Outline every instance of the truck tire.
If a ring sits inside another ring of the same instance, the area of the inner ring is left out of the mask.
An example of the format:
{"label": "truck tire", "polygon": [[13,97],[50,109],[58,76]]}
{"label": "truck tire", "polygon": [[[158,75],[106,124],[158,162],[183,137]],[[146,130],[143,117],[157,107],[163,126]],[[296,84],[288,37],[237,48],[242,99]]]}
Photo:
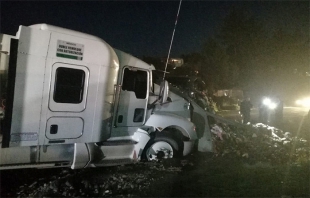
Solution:
{"label": "truck tire", "polygon": [[145,147],[142,153],[142,159],[149,161],[157,161],[162,159],[166,159],[180,157],[183,155],[183,142],[176,136],[174,136],[170,133],[166,131],[161,131],[163,132],[158,132],[155,136],[155,137],[150,140]]}

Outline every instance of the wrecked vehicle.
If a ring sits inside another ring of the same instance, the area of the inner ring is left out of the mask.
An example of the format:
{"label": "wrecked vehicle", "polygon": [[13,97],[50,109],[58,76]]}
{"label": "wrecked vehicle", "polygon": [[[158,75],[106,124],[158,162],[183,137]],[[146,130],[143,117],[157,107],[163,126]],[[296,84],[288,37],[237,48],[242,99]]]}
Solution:
{"label": "wrecked vehicle", "polygon": [[[200,90],[205,90],[205,83],[201,79],[196,77],[178,76],[171,76],[171,75],[166,78],[170,84],[170,92],[179,95],[188,100],[192,107],[192,121],[196,126],[197,135],[199,139],[197,145],[198,151],[203,152],[214,152],[214,143],[212,139],[212,134],[211,129],[215,123],[215,118],[218,118],[222,120],[226,120],[225,119],[215,114],[214,107],[212,106],[212,102],[208,96]],[[156,72],[154,75],[156,80],[160,79],[160,73]]]}
{"label": "wrecked vehicle", "polygon": [[160,85],[152,82],[152,74],[154,67],[128,54],[113,48],[104,41],[94,36],[71,30],[44,24],[27,26],[20,26],[16,36],[1,35],[1,63],[9,63],[2,66],[7,72],[7,77],[5,83],[7,88],[1,91],[1,96],[5,95],[6,105],[1,127],[0,169],[68,167],[74,169],[116,165],[136,162],[141,159],[154,160],[186,155],[191,152],[197,137],[195,126],[191,121],[192,109],[189,101],[176,94],[170,94],[167,81],[162,81]]}

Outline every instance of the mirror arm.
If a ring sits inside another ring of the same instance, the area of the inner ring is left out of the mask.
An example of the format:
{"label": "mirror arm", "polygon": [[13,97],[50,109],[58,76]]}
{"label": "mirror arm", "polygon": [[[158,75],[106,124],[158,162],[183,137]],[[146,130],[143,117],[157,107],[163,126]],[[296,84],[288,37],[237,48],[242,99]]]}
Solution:
{"label": "mirror arm", "polygon": [[[147,107],[148,111],[149,110],[155,107],[156,103],[156,102],[160,100],[160,98],[156,99],[152,104],[148,104]],[[172,100],[170,97],[168,97],[166,102],[164,103],[159,104],[162,105],[167,104],[173,101]]]}
{"label": "mirror arm", "polygon": [[157,101],[159,101],[161,97],[157,98],[153,103],[147,105],[147,109],[149,110],[154,108]]}

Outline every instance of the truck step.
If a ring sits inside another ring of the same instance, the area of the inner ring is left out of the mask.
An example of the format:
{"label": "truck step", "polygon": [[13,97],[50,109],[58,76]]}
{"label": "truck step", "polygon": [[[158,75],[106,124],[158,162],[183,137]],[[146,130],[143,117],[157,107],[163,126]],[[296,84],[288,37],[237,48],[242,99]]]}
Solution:
{"label": "truck step", "polygon": [[95,143],[99,146],[110,146],[125,145],[133,145],[137,143],[138,143],[138,142],[131,140],[116,140],[112,141],[108,141]]}
{"label": "truck step", "polygon": [[70,166],[70,162],[64,161],[62,162],[57,162],[39,163],[31,164],[27,163],[23,164],[10,164],[0,165],[0,170],[14,169],[29,168],[39,168],[37,169],[44,168],[53,168],[64,167],[68,167]]}

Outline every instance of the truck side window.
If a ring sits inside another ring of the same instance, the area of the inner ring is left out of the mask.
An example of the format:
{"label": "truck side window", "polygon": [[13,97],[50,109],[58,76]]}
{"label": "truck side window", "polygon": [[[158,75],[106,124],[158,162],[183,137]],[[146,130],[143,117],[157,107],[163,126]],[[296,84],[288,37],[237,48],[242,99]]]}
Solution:
{"label": "truck side window", "polygon": [[147,83],[148,76],[146,71],[140,71],[142,70],[134,71],[130,70],[127,68],[125,68],[123,77],[122,90],[131,91],[135,92],[136,97],[139,99],[145,99],[147,95],[147,89],[148,81]]}
{"label": "truck side window", "polygon": [[82,102],[83,98],[83,94],[85,79],[85,73],[83,70],[70,68],[60,67],[56,69],[56,72],[54,92],[53,98],[55,102],[60,103],[70,103],[77,104]]}

